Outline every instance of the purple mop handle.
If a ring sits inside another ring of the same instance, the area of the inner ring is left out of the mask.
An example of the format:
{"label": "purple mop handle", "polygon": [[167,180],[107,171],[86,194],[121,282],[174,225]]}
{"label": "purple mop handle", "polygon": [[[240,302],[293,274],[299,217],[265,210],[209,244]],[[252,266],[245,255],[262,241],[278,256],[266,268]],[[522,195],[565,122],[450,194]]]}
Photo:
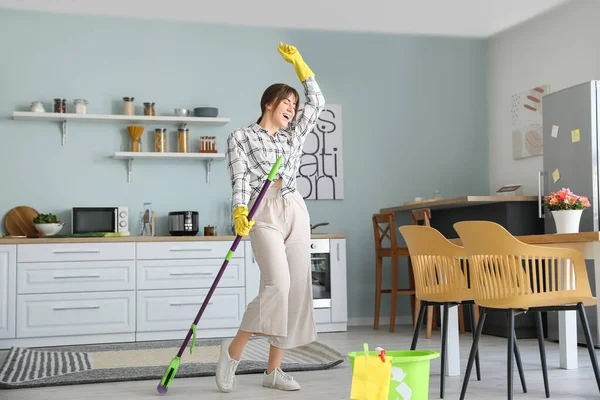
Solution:
{"label": "purple mop handle", "polygon": [[[197,325],[201,317],[221,278],[224,273],[229,262],[230,254],[232,256],[242,238],[242,236],[238,234],[235,239],[226,258],[223,263],[207,295],[204,300],[202,305],[194,321],[193,325]],[[253,217],[260,203],[264,197],[282,161],[282,156],[280,156],[272,169],[248,215],[249,222]],[[178,358],[182,356],[189,341],[193,334],[192,328],[190,328],[177,354]]]}

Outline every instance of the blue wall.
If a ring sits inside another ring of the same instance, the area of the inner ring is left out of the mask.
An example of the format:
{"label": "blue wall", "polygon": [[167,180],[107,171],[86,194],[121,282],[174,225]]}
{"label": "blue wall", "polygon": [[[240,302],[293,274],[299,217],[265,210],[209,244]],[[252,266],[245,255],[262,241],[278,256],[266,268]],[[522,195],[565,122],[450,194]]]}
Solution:
{"label": "blue wall", "polygon": [[[218,106],[221,115],[233,118],[227,126],[207,128],[191,124],[192,143],[201,135],[217,135],[219,152],[224,150],[226,137],[233,128],[253,122],[259,114],[259,99],[265,87],[274,82],[288,82],[301,89],[291,65],[282,60],[276,49],[280,41],[296,45],[316,74],[329,104],[342,104],[344,145],[345,200],[339,201],[308,201],[312,222],[327,221],[331,224],[318,232],[338,232],[348,234],[348,272],[349,316],[369,318],[373,313],[374,271],[373,233],[370,217],[382,207],[398,205],[417,196],[430,197],[438,187],[445,197],[488,193],[488,145],[486,115],[486,41],[455,38],[400,36],[376,34],[270,29],[188,23],[30,13],[1,10],[0,15],[0,47],[2,51],[0,78],[0,160],[3,167],[0,177],[0,216],[17,205],[29,205],[41,212],[53,212],[68,222],[69,208],[79,205],[128,205],[133,216],[130,223],[135,233],[143,201],[151,201],[159,216],[158,234],[166,234],[166,216],[169,211],[191,209],[200,211],[200,226],[222,223],[230,189],[224,162],[213,163],[212,183],[206,184],[204,163],[192,161],[135,161],[131,184],[127,184],[126,162],[109,158],[114,151],[127,150],[129,141],[125,125],[97,123],[69,123],[68,146],[62,147],[58,123],[12,121],[12,111],[27,110],[31,101],[42,100],[50,110],[53,97],[68,98],[68,108],[76,97],[89,100],[89,113],[120,113],[123,96],[135,96],[138,106],[144,101],[155,101],[158,114],[171,114],[174,107]],[[147,132],[142,146],[149,150],[154,142]],[[400,300],[398,314],[407,313],[408,301]],[[170,149],[176,144],[176,126],[171,127]],[[389,301],[385,298],[383,315],[387,314]]]}

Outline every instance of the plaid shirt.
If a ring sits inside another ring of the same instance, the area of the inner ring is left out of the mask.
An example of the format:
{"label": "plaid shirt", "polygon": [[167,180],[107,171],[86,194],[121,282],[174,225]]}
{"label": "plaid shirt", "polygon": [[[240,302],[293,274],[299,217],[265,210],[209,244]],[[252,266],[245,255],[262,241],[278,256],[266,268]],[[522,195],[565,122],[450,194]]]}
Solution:
{"label": "plaid shirt", "polygon": [[325,100],[315,79],[312,75],[302,83],[307,100],[302,110],[287,128],[280,128],[273,137],[259,125],[255,123],[235,130],[228,136],[226,157],[229,175],[232,187],[232,203],[233,209],[241,205],[245,206],[260,193],[261,189],[278,157],[283,155],[283,161],[274,180],[282,178],[282,195],[285,196],[296,191],[296,176],[299,168],[306,136],[315,126],[317,119],[324,107]]}

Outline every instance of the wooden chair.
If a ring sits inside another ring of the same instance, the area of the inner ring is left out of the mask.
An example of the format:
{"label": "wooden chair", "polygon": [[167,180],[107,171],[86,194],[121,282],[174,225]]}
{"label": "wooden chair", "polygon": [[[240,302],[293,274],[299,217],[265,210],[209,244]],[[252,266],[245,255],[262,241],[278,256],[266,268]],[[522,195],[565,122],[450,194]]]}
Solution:
{"label": "wooden chair", "polygon": [[[378,331],[379,325],[381,298],[381,294],[385,293],[389,293],[391,298],[390,315],[390,332],[394,332],[395,328],[396,306],[398,295],[410,295],[411,311],[414,323],[416,321],[414,278],[409,264],[408,272],[409,284],[409,288],[398,288],[398,279],[399,275],[398,260],[401,256],[409,256],[408,248],[398,247],[395,225],[395,213],[373,214],[372,219],[374,233],[374,237],[376,253],[376,287],[374,329]],[[382,289],[383,271],[383,257],[391,257],[391,289]],[[385,239],[389,239],[389,246],[384,246]]]}
{"label": "wooden chair", "polygon": [[507,386],[508,399],[512,399],[513,391],[512,373],[513,369],[512,348],[515,342],[514,327],[515,312],[526,311],[535,313],[540,354],[546,397],[550,397],[544,343],[541,312],[549,311],[577,310],[586,340],[589,353],[597,384],[600,391],[600,373],[584,306],[597,305],[597,300],[592,296],[583,254],[577,250],[529,245],[521,242],[500,225],[493,222],[483,221],[462,221],[454,224],[468,255],[475,302],[482,308],[464,379],[460,399],[464,399],[475,354],[478,354],[478,345],[487,313],[494,310],[506,312],[508,317]]}
{"label": "wooden chair", "polygon": [[[431,226],[431,212],[429,208],[424,208],[420,209],[412,210],[412,225],[418,225]],[[430,305],[427,310],[427,316],[426,337],[427,339],[431,338],[431,332],[436,329],[437,324],[434,324],[433,321],[437,321],[436,316],[436,307]],[[459,331],[464,334],[465,330],[464,309],[463,305],[458,305],[458,313]],[[472,317],[477,324],[479,314],[479,310],[476,304],[471,310],[471,319]]]}
{"label": "wooden chair", "polygon": [[[433,305],[443,306],[442,329],[440,398],[444,398],[445,384],[445,376],[448,330],[448,307],[466,305],[471,307],[471,312],[474,313],[474,293],[470,284],[469,269],[467,255],[465,249],[450,242],[437,229],[427,226],[404,225],[398,228],[407,243],[414,271],[416,296],[421,302],[417,325],[414,331],[411,350],[415,350],[426,310]],[[527,391],[519,350],[515,344],[514,350],[522,385],[523,391]],[[475,354],[477,374],[477,379],[481,380],[479,360],[479,355]],[[471,328],[472,334],[475,340],[475,321],[471,318]]]}

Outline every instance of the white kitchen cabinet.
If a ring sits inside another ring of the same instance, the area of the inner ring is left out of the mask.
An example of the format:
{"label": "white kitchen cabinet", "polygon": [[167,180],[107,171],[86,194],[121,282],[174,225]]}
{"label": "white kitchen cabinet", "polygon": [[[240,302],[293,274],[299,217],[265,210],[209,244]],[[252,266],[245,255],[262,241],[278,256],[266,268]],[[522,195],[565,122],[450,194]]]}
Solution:
{"label": "white kitchen cabinet", "polygon": [[0,339],[9,339],[15,337],[16,309],[16,245],[0,245]]}
{"label": "white kitchen cabinet", "polygon": [[[172,331],[183,332],[191,326],[207,295],[209,289],[187,289],[185,290],[169,290],[139,291],[137,295],[137,332],[143,332]],[[211,297],[197,327],[198,330],[229,328],[238,328],[245,308],[244,288],[217,288]]]}
{"label": "white kitchen cabinet", "polygon": [[[141,242],[137,243],[137,259],[141,260],[154,259],[192,259],[215,258],[224,260],[231,246],[231,242],[221,241],[183,241],[179,242]],[[244,246],[239,246],[233,257],[240,258],[244,258]]]}
{"label": "white kitchen cabinet", "polygon": [[119,291],[135,289],[135,261],[130,260],[122,261],[103,261],[19,263],[18,274],[18,294],[64,293],[73,292]]}
{"label": "white kitchen cabinet", "polygon": [[135,299],[133,290],[122,292],[66,293],[57,294],[19,295],[17,301],[17,337],[21,338],[36,337],[66,336],[73,335],[134,333],[135,329]]}
{"label": "white kitchen cabinet", "polygon": [[[176,260],[142,260],[137,262],[137,290],[162,289],[210,288],[216,277],[223,263],[222,259],[180,259]],[[219,287],[243,287],[245,283],[245,268],[243,259],[232,259],[223,274],[219,283]]]}
{"label": "white kitchen cabinet", "polygon": [[131,260],[135,259],[135,243],[90,242],[88,243],[53,243],[31,244],[18,244],[18,262],[55,262],[78,261],[120,260]]}
{"label": "white kitchen cabinet", "polygon": [[[7,349],[13,346],[43,346],[176,339],[183,339],[188,331],[220,269],[231,244],[229,240],[198,240],[146,241],[127,238],[127,241],[99,241],[40,243],[30,240],[25,243],[0,245],[0,349]],[[242,240],[230,261],[197,327],[197,338],[233,337],[238,329],[247,306],[259,293],[260,272],[249,240]],[[331,307],[315,307],[315,321],[319,332],[346,330],[347,316],[345,239],[330,239],[331,291]]]}
{"label": "white kitchen cabinet", "polygon": [[330,258],[331,290],[332,294],[331,309],[331,323],[347,323],[347,285],[346,262],[346,239],[330,239],[330,247],[331,251]]}

